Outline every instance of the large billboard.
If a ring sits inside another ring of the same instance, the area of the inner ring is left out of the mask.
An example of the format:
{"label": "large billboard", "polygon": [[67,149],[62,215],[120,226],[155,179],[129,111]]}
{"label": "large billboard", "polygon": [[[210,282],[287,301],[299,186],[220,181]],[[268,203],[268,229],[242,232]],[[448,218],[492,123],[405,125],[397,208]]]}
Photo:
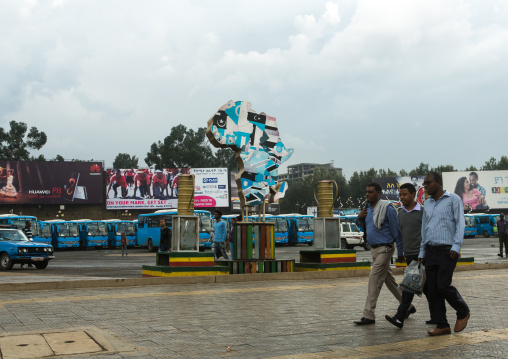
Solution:
{"label": "large billboard", "polygon": [[195,174],[195,195],[194,204],[196,208],[205,207],[229,207],[228,180],[228,168],[201,168],[197,169],[183,168],[170,168],[161,170],[143,169],[107,169],[106,202],[108,210],[129,209],[162,209],[177,208],[178,202],[178,178],[183,174]]}
{"label": "large billboard", "polygon": [[102,176],[103,166],[102,162],[39,161],[0,161],[0,204],[97,204],[103,202],[103,180]]}
{"label": "large billboard", "polygon": [[400,200],[399,195],[399,189],[402,184],[406,183],[410,183],[414,185],[416,189],[416,200],[421,204],[423,204],[425,200],[425,193],[423,188],[423,184],[424,176],[398,176],[396,177],[387,177],[377,178],[373,181],[380,185],[382,190],[381,199],[393,201],[397,202]]}
{"label": "large billboard", "polygon": [[462,198],[464,205],[464,210],[468,211],[472,210],[503,209],[508,208],[508,171],[468,171],[466,172],[446,172],[442,174],[443,178],[443,185],[445,190],[455,193]]}

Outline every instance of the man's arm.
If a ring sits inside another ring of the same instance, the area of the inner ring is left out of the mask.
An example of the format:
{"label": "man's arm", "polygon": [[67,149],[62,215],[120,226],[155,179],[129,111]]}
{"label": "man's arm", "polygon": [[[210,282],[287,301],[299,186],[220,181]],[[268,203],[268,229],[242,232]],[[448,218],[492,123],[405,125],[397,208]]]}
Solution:
{"label": "man's arm", "polygon": [[428,220],[427,213],[423,207],[422,225],[421,228],[421,235],[422,239],[420,248],[419,259],[421,262],[425,257],[425,252],[426,246],[428,243],[429,239],[426,234],[426,228]]}
{"label": "man's arm", "polygon": [[453,214],[455,225],[455,233],[453,239],[453,244],[451,250],[458,254],[462,245],[464,237],[465,223],[464,215],[462,207],[462,201],[457,197],[452,197],[452,204]]}
{"label": "man's arm", "polygon": [[403,257],[403,252],[402,239],[397,216],[397,213],[395,209],[392,205],[389,205],[387,209],[386,216],[388,220],[389,227],[392,237],[395,241],[397,246],[397,252],[399,257]]}

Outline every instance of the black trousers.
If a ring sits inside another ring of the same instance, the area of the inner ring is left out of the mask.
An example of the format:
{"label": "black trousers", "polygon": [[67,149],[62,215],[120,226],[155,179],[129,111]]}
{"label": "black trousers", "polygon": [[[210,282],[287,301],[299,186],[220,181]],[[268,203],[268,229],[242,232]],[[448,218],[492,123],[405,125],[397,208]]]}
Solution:
{"label": "black trousers", "polygon": [[[404,322],[405,316],[411,305],[415,294],[410,292],[404,291],[402,293],[402,300],[399,306],[396,314],[396,318],[403,322]],[[406,262],[408,266],[413,261],[418,261],[418,255],[406,255]],[[428,295],[427,282],[424,285],[423,292],[428,299]],[[430,305],[429,308],[430,311]]]}
{"label": "black trousers", "polygon": [[430,247],[428,246],[426,250],[425,263],[428,291],[429,306],[431,313],[431,319],[437,323],[437,328],[445,328],[450,326],[447,320],[445,300],[456,312],[457,319],[462,319],[466,317],[469,312],[469,308],[457,289],[451,285],[454,270],[456,266],[458,258],[450,259],[450,246],[440,247]]}

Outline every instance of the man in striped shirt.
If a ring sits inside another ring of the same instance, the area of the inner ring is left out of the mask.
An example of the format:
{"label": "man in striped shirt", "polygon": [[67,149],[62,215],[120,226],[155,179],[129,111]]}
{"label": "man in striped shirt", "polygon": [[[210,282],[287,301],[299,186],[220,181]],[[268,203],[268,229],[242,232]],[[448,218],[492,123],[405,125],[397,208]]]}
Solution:
{"label": "man in striped shirt", "polygon": [[457,319],[454,329],[455,332],[460,332],[466,327],[470,314],[469,308],[456,288],[451,285],[454,270],[456,266],[464,235],[465,224],[462,199],[455,194],[443,190],[443,184],[441,175],[435,172],[430,172],[424,179],[423,185],[429,197],[425,203],[422,221],[422,239],[418,261],[425,263],[428,291],[429,306],[432,320],[436,322],[438,326],[432,331],[428,331],[429,335],[434,336],[452,333],[446,317],[446,309],[445,300],[456,311]]}

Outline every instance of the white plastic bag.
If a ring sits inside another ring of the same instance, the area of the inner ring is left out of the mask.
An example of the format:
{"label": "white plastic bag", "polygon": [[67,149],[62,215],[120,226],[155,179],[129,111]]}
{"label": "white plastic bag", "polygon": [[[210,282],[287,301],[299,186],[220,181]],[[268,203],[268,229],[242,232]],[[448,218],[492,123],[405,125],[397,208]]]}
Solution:
{"label": "white plastic bag", "polygon": [[402,282],[398,285],[401,290],[416,294],[421,297],[423,290],[426,278],[424,265],[418,261],[412,261],[407,267],[404,272],[404,276]]}

